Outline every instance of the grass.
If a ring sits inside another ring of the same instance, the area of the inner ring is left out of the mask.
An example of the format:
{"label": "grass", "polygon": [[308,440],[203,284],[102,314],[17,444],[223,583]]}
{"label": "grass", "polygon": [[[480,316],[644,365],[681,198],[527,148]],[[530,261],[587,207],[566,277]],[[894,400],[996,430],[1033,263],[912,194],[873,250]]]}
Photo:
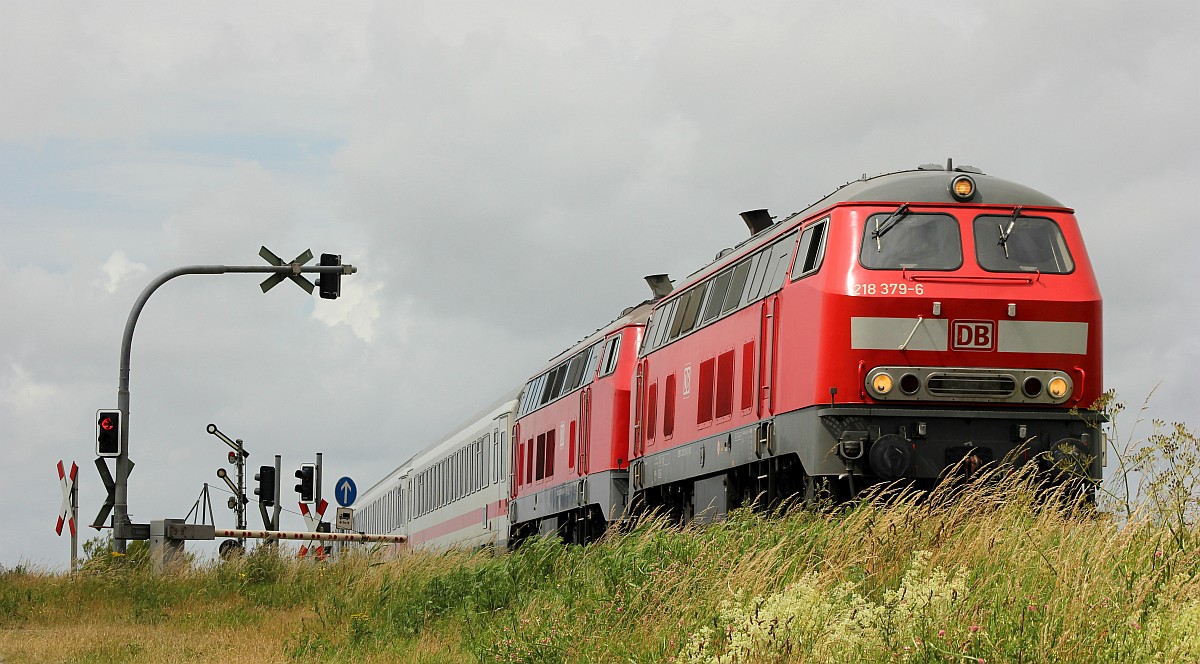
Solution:
{"label": "grass", "polygon": [[[537,538],[507,556],[482,552],[416,553],[387,558],[361,550],[326,563],[286,559],[265,547],[240,560],[186,565],[156,576],[142,558],[93,555],[81,573],[55,575],[20,569],[0,572],[0,661],[7,662],[490,662],[1147,662],[1200,661],[1200,540],[1196,528],[1196,493],[1180,492],[1198,468],[1170,463],[1199,448],[1195,434],[1183,427],[1157,424],[1148,440],[1164,449],[1157,462],[1139,461],[1140,501],[1109,487],[1105,511],[1042,490],[1030,475],[995,476],[967,485],[947,485],[929,495],[887,489],[844,509],[763,515],[742,509],[706,528],[678,530],[649,518],[627,533],[612,532],[594,546],[572,547]],[[1117,456],[1131,467],[1141,449]]]}

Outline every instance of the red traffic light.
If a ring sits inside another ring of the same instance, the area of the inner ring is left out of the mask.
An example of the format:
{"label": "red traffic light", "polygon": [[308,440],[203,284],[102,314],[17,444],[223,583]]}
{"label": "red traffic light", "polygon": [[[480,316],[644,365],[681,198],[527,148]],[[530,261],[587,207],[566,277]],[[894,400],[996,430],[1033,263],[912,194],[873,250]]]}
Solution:
{"label": "red traffic light", "polygon": [[96,452],[99,457],[119,457],[121,453],[121,419],[122,413],[118,410],[98,410],[96,420]]}

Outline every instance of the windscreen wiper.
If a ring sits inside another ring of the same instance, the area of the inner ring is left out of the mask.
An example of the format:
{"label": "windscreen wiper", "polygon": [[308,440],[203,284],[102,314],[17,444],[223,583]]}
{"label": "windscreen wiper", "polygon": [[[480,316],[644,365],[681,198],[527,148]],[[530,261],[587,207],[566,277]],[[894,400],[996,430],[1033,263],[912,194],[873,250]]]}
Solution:
{"label": "windscreen wiper", "polygon": [[903,217],[907,215],[909,204],[905,203],[901,205],[884,220],[881,222],[876,218],[876,227],[872,234],[877,243],[877,251],[881,251],[881,245],[880,238],[894,227]]}
{"label": "windscreen wiper", "polygon": [[999,233],[999,237],[998,244],[1002,246],[1005,254],[1006,259],[1010,258],[1007,243],[1008,239],[1021,212],[1023,206],[1017,206],[1014,210],[1009,224],[1006,230],[1002,225],[998,225]]}

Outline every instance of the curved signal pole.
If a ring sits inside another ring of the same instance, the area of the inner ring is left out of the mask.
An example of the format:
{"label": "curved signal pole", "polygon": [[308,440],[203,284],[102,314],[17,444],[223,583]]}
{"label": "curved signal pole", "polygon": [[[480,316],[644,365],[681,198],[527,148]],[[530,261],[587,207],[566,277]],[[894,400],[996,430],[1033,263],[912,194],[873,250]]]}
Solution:
{"label": "curved signal pole", "polygon": [[[303,266],[305,262],[312,259],[311,251],[303,252],[295,261],[285,264],[263,246],[259,255],[273,264],[265,266],[194,265],[176,268],[163,273],[146,286],[135,302],[126,322],[121,345],[117,408],[121,413],[120,452],[116,462],[116,476],[113,494],[113,550],[125,554],[127,539],[143,539],[135,536],[135,530],[128,517],[128,477],[134,465],[129,458],[129,408],[130,404],[129,373],[133,333],[140,314],[150,296],[167,281],[183,275],[239,273],[269,273],[274,275],[260,285],[264,293],[285,278],[290,278],[311,294],[313,286],[301,273],[316,273],[336,276],[354,274],[358,269],[351,265],[333,265]],[[96,522],[101,523],[108,509],[106,504]],[[144,538],[149,538],[149,529],[147,524]]]}

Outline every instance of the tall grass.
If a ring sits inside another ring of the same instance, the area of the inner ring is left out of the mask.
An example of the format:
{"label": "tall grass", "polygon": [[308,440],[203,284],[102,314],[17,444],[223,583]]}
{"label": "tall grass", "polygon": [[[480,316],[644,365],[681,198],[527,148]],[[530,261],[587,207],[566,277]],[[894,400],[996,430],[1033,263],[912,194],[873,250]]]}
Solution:
{"label": "tall grass", "polygon": [[[10,664],[37,661],[654,662],[1200,662],[1200,550],[1193,493],[1177,491],[1197,469],[1182,462],[1199,449],[1194,431],[1168,426],[1155,429],[1142,446],[1117,455],[1126,469],[1138,466],[1143,493],[1121,493],[1120,484],[1103,488],[1111,508],[1103,512],[1066,490],[1048,493],[1030,473],[994,474],[968,484],[944,485],[929,495],[887,487],[850,506],[818,512],[786,509],[770,516],[739,509],[722,522],[698,529],[677,529],[651,518],[584,548],[536,538],[509,555],[461,552],[404,554],[392,559],[362,549],[325,563],[286,559],[266,546],[237,561],[185,564],[165,575],[153,575],[145,562],[94,555],[81,572],[65,576],[13,570],[0,574],[0,659]],[[53,654],[73,646],[75,658]]]}

